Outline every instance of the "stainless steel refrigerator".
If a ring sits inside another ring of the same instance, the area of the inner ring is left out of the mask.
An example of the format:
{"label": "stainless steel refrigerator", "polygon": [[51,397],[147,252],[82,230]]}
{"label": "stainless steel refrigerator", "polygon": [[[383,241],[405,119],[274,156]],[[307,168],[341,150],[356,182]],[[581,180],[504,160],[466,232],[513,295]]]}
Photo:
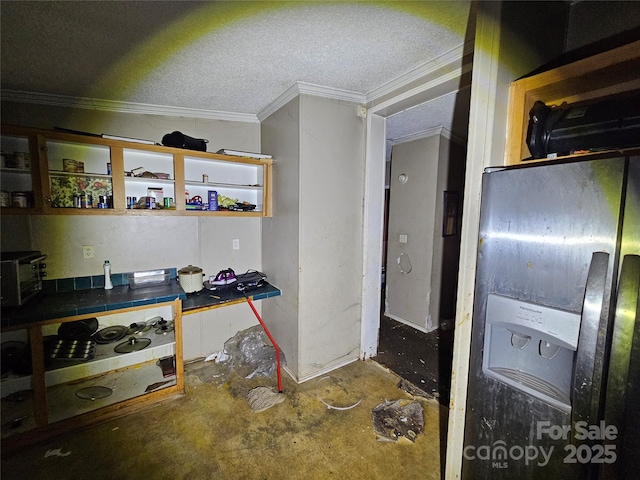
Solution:
{"label": "stainless steel refrigerator", "polygon": [[640,278],[640,155],[487,169],[483,176],[480,225],[462,477],[466,479],[531,479],[640,478],[640,328],[638,299]]}

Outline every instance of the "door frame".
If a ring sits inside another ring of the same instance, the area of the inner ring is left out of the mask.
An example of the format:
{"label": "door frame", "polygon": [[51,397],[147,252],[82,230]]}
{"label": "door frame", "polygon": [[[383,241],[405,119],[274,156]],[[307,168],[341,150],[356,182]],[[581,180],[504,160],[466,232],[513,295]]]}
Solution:
{"label": "door frame", "polygon": [[439,63],[431,74],[432,79],[423,84],[389,98],[368,108],[366,119],[365,173],[363,215],[363,260],[361,350],[360,355],[362,359],[370,358],[376,355],[378,343],[378,331],[380,324],[381,278],[383,251],[383,239],[385,196],[384,198],[386,163],[386,118],[409,108],[458,91],[470,83],[472,66],[469,50],[474,46],[466,44],[452,52],[447,61]]}
{"label": "door frame", "polygon": [[[444,478],[459,479],[462,471],[467,388],[471,339],[471,334],[480,210],[482,172],[493,158],[504,158],[504,133],[506,129],[506,115],[501,111],[508,97],[508,81],[500,61],[500,47],[501,27],[500,22],[501,2],[482,2],[476,17],[476,30],[472,48],[473,54],[473,79],[471,89],[465,182],[458,285],[455,320],[455,330]],[[382,241],[384,191],[385,145],[385,118],[400,111],[413,101],[413,106],[423,102],[415,101],[420,96],[427,96],[447,87],[446,74],[433,81],[425,83],[419,92],[410,91],[371,107],[367,113],[367,127],[363,224],[363,268],[361,354],[363,359],[375,355],[377,348],[381,291]],[[471,76],[471,62],[464,64],[462,54],[455,78],[460,84],[464,74]]]}

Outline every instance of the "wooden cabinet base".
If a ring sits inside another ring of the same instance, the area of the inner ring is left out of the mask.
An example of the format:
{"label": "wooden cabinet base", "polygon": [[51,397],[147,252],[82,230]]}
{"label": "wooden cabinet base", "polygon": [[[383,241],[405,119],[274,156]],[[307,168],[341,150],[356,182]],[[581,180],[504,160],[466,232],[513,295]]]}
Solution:
{"label": "wooden cabinet base", "polygon": [[135,398],[80,415],[33,430],[3,439],[1,445],[3,458],[22,448],[46,442],[58,436],[99,424],[124,416],[154,407],[161,403],[177,399],[184,396],[184,385],[174,385],[155,392],[149,393],[143,396]]}

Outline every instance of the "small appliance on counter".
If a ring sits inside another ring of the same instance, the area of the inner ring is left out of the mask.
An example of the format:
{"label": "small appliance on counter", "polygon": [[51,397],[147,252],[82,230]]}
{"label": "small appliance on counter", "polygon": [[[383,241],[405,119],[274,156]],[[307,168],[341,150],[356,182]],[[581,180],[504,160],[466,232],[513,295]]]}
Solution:
{"label": "small appliance on counter", "polygon": [[203,280],[204,274],[202,268],[191,265],[186,266],[178,271],[178,280],[182,288],[187,294],[201,291],[203,288]]}
{"label": "small appliance on counter", "polygon": [[2,252],[0,256],[1,270],[1,307],[16,306],[20,306],[38,294],[42,288],[42,280],[46,273],[44,270],[46,266],[44,262],[47,256],[38,251],[19,251],[15,252]]}

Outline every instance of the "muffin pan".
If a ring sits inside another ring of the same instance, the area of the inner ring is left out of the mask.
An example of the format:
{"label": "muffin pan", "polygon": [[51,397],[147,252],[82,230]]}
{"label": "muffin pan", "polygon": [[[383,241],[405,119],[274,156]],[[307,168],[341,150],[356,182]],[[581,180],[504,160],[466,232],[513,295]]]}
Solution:
{"label": "muffin pan", "polygon": [[92,360],[95,356],[96,342],[91,340],[71,340],[57,339],[47,343],[45,350],[45,358],[53,360],[82,361]]}

